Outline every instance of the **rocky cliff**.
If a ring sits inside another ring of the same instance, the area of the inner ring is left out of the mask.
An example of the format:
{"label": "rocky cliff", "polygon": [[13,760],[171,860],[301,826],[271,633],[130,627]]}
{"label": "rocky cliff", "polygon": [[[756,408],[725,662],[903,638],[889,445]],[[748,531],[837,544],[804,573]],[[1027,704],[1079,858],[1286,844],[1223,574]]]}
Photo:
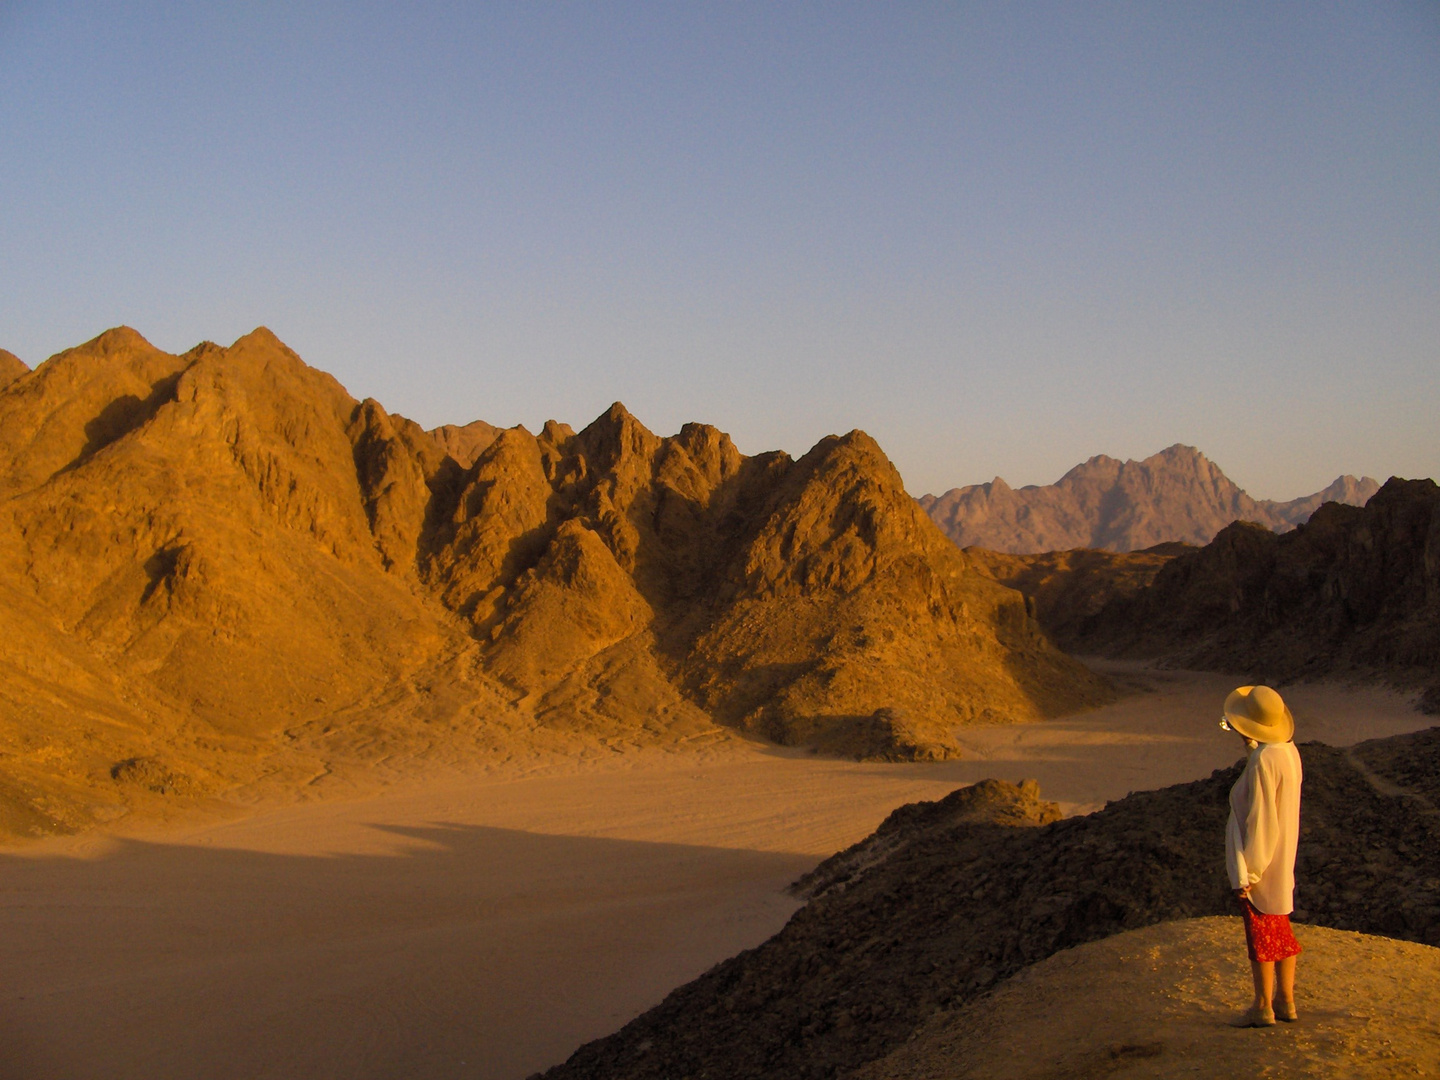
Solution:
{"label": "rocky cliff", "polygon": [[1023,555],[998,552],[976,547],[965,549],[971,563],[998,581],[1023,593],[1029,609],[1050,637],[1064,648],[1077,652],[1097,646],[1086,636],[1099,612],[1116,600],[1131,598],[1150,585],[1163,567],[1178,556],[1197,550],[1193,545],[1170,543],[1125,553],[1096,549],[1078,549]]}
{"label": "rocky cliff", "polygon": [[919,503],[955,543],[1009,553],[1030,553],[1086,548],[1125,552],[1172,541],[1204,545],[1233,520],[1255,521],[1280,532],[1296,526],[1326,500],[1361,505],[1379,488],[1376,480],[1342,476],[1323,491],[1287,502],[1252,499],[1196,449],[1177,444],[1141,461],[1122,461],[1101,454],[1070,470],[1056,484],[1013,489],[998,477],[990,483],[952,489],[941,496],[924,495]]}

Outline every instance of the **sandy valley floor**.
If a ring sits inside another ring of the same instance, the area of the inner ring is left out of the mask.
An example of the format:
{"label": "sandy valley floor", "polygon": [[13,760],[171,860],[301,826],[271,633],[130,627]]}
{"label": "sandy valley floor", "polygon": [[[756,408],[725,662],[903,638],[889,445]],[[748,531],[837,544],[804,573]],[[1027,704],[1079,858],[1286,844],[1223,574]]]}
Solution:
{"label": "sandy valley floor", "polygon": [[[20,1078],[289,1078],[471,1077],[515,1080],[562,1059],[581,1042],[609,1031],[717,961],[770,936],[795,908],[783,887],[825,855],[864,836],[894,807],[987,776],[1033,778],[1069,812],[1085,812],[1127,792],[1203,776],[1235,759],[1234,741],[1215,728],[1228,677],[1126,668],[1115,671],[1136,693],[1101,711],[1039,725],[969,729],[962,739],[972,759],[936,765],[863,765],[775,751],[733,741],[686,753],[636,752],[602,765],[534,769],[527,775],[456,776],[396,787],[362,799],[298,804],[219,821],[55,840],[0,853],[0,1076]],[[1304,739],[1341,744],[1431,726],[1400,694],[1303,685],[1286,690]]]}

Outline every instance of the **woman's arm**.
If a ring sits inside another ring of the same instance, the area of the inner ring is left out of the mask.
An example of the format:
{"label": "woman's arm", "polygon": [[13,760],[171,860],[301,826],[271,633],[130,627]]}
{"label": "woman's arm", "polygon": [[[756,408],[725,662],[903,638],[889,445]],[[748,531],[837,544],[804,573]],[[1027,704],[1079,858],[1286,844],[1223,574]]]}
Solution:
{"label": "woman's arm", "polygon": [[1279,771],[1263,749],[1257,755],[1256,765],[1251,780],[1248,806],[1243,832],[1242,856],[1247,873],[1247,880],[1243,880],[1238,887],[1248,887],[1257,883],[1272,861],[1279,846],[1281,834],[1278,806],[1278,789],[1281,778]]}
{"label": "woman's arm", "polygon": [[1244,852],[1244,839],[1236,814],[1232,811],[1228,818],[1226,834],[1226,852],[1227,870],[1230,886],[1242,898],[1247,895],[1251,882]]}

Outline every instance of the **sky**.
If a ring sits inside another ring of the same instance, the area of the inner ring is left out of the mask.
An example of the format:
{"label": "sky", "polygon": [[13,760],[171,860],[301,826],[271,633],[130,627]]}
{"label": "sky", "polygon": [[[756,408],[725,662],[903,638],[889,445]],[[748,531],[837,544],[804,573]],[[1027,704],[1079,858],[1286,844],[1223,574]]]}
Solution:
{"label": "sky", "polygon": [[881,442],[915,495],[1002,476],[1013,485],[1050,482],[1094,453],[1141,458],[1178,441],[1198,447],[1255,497],[1290,498],[1317,490],[1340,474],[1440,476],[1440,3],[1072,3],[314,4],[0,3],[0,344],[31,363],[126,323],[171,352],[268,326],[310,363],[427,427],[476,419],[537,430],[551,416],[581,427],[617,399],[662,436],[695,419],[729,431],[742,452],[803,451],[824,435],[862,427]]}

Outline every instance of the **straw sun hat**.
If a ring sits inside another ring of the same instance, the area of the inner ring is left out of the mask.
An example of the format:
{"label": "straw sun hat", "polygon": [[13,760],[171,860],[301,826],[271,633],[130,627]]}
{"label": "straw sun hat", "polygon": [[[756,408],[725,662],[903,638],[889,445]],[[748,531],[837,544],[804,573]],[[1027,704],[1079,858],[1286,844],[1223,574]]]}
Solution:
{"label": "straw sun hat", "polygon": [[1292,713],[1275,690],[1262,685],[1240,687],[1229,694],[1223,706],[1224,717],[1230,727],[1247,737],[1261,743],[1282,743],[1290,741],[1294,735],[1294,721]]}

